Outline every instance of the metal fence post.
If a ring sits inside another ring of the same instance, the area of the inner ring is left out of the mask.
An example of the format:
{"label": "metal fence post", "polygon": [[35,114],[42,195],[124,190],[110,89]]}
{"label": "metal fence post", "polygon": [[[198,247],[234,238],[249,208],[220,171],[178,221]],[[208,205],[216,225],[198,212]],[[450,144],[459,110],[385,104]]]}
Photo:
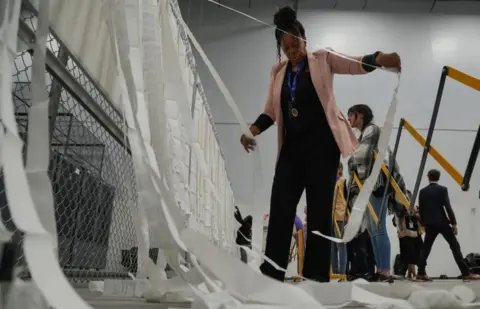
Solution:
{"label": "metal fence post", "polygon": [[442,72],[437,92],[437,94],[434,106],[430,124],[428,131],[419,169],[414,189],[410,203],[411,209],[415,204],[416,199],[418,194],[421,182],[422,177],[424,172],[426,162],[429,152],[433,135],[438,114],[441,101],[446,79],[448,72],[448,67],[443,67]]}
{"label": "metal fence post", "polygon": [[[56,120],[58,114],[58,110],[60,103],[62,90],[63,88],[61,84],[57,79],[53,79],[50,90],[49,113],[50,123],[49,121],[50,144],[51,144],[55,126]],[[57,57],[60,63],[66,67],[68,62],[69,57],[67,51],[63,46],[59,46],[58,56]]]}
{"label": "metal fence post", "polygon": [[[192,97],[191,110],[191,114],[192,120],[194,119],[194,115],[196,99],[197,89],[198,73],[196,72],[194,76],[193,90]],[[188,182],[189,186],[191,182],[191,174],[192,154],[192,149],[190,144],[189,146],[189,153],[188,178]]]}
{"label": "metal fence post", "polygon": [[472,149],[471,153],[466,169],[461,187],[463,191],[468,191],[470,186],[470,182],[477,159],[480,151],[480,126],[479,126],[474,143]]}

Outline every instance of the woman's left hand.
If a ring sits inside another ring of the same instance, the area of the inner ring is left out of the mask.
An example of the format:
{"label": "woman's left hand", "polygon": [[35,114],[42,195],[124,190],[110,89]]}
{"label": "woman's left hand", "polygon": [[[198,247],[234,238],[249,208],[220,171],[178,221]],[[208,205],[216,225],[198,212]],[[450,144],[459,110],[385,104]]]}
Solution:
{"label": "woman's left hand", "polygon": [[396,68],[400,70],[401,68],[401,61],[400,56],[396,53],[379,53],[376,58],[377,65],[387,68]]}

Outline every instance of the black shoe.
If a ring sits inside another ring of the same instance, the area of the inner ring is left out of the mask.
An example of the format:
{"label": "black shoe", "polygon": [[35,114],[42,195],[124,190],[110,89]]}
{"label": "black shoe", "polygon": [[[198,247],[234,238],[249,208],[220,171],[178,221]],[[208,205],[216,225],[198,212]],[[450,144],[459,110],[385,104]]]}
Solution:
{"label": "black shoe", "polygon": [[393,283],[394,281],[394,277],[391,275],[381,274],[383,273],[378,273],[378,280],[376,280],[380,282],[384,282]]}

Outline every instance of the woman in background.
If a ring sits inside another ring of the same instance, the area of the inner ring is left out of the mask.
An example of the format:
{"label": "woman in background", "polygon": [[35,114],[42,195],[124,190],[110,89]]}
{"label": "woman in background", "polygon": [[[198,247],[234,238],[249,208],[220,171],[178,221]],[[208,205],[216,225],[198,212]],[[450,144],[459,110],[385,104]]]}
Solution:
{"label": "woman in background", "polygon": [[[378,151],[378,143],[381,131],[380,127],[373,123],[374,116],[372,111],[369,106],[363,104],[359,104],[351,107],[348,111],[348,118],[352,127],[360,130],[360,135],[358,139],[360,146],[358,150],[353,154],[349,160],[349,167],[351,171],[355,171],[362,184],[370,175],[375,159],[374,153]],[[375,259],[375,263],[377,268],[377,277],[379,281],[392,280],[391,271],[391,246],[386,227],[386,218],[388,211],[382,209],[382,207],[389,207],[389,202],[383,206],[385,187],[387,183],[386,178],[383,173],[380,173],[371,196],[370,197],[370,202],[374,211],[378,218],[378,225],[368,213],[368,221],[367,230],[371,238],[371,243]],[[403,192],[405,189],[405,184],[400,174],[397,164],[395,162],[395,167],[393,173],[393,177]],[[352,182],[351,192],[355,197],[359,191],[356,182]],[[385,201],[390,201],[390,195],[388,195]],[[354,198],[352,198],[352,203],[354,202]]]}
{"label": "woman in background", "polygon": [[[422,230],[418,218],[418,210],[416,205],[415,207],[402,218],[395,216],[397,222],[395,222],[397,227],[400,247],[400,259],[407,273],[405,278],[412,280],[416,279],[416,266],[419,262],[420,254],[423,245],[423,241],[421,237]],[[408,189],[406,198],[411,199],[411,193]],[[404,275],[406,273],[402,271]]]}
{"label": "woman in background", "polygon": [[[330,241],[324,238],[312,235],[311,231],[318,231],[327,235],[331,234],[331,217],[338,162],[341,154],[348,157],[359,145],[346,119],[337,106],[333,94],[333,74],[365,74],[372,71],[379,66],[400,68],[400,57],[396,54],[386,54],[379,52],[361,57],[352,57],[364,64],[346,59],[327,50],[321,50],[309,54],[306,49],[306,33],[302,24],[297,20],[295,11],[288,6],[277,11],[274,17],[278,62],[271,70],[268,96],[264,111],[250,128],[252,135],[257,136],[277,122],[278,136],[278,157],[272,188],[269,224],[265,254],[282,268],[287,269],[291,239],[291,227],[295,217],[297,206],[305,188],[308,208],[308,231],[304,270],[304,276],[312,280],[328,283],[330,268]],[[285,274],[265,261],[260,267],[263,274],[284,282]],[[254,148],[255,141],[242,134],[241,143],[247,152]],[[281,60],[282,49],[288,60]]]}

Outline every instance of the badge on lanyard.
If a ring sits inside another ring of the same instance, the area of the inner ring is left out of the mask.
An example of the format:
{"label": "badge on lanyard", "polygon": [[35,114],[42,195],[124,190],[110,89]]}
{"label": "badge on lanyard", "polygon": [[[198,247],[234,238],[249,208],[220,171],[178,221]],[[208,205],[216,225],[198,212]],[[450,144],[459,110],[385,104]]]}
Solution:
{"label": "badge on lanyard", "polygon": [[414,227],[414,225],[413,221],[409,221],[409,229],[413,229]]}
{"label": "badge on lanyard", "polygon": [[295,103],[295,98],[297,83],[297,79],[299,74],[303,69],[305,65],[305,60],[303,60],[297,67],[297,71],[296,71],[292,82],[292,71],[288,72],[288,86],[290,91],[291,99],[289,102],[289,113],[290,117],[296,118],[298,115],[298,110],[294,107],[293,106]]}

